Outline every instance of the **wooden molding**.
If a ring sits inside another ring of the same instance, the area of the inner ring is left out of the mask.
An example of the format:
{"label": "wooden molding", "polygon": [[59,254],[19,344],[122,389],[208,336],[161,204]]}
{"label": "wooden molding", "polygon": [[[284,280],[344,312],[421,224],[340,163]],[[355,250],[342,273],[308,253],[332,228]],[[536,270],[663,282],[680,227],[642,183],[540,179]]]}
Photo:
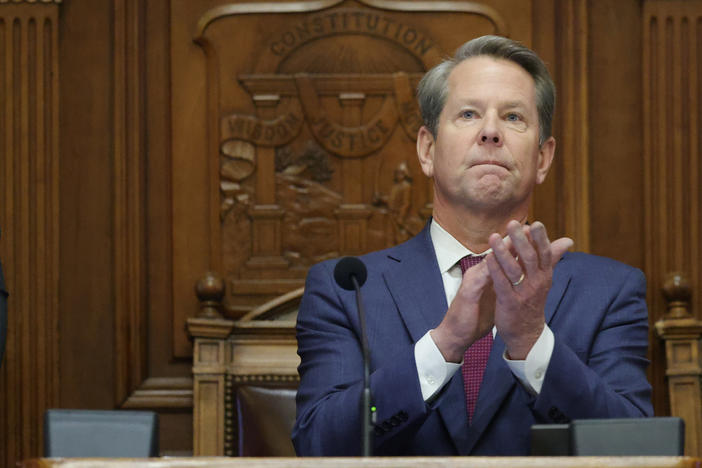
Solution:
{"label": "wooden molding", "polygon": [[586,252],[590,250],[590,161],[588,135],[588,18],[587,2],[583,0],[570,0],[558,3],[561,14],[562,21],[559,25],[560,49],[557,54],[559,59],[557,71],[559,80],[558,99],[558,110],[563,130],[561,137],[559,153],[563,155],[562,161],[563,169],[559,195],[564,201],[563,212],[565,233],[575,239],[578,250]]}
{"label": "wooden molding", "polygon": [[215,338],[221,339],[224,338],[230,334],[234,326],[234,321],[226,319],[198,318],[189,318],[187,322],[188,333],[194,338],[196,337]]}
{"label": "wooden molding", "polygon": [[41,454],[43,442],[42,426],[45,409],[56,406],[59,400],[58,292],[59,288],[59,118],[58,7],[56,3],[44,2],[44,8],[36,8],[30,3],[0,2],[0,139],[0,225],[4,228],[0,251],[10,296],[6,353],[0,375],[0,443],[0,465],[13,466],[22,459]]}
{"label": "wooden molding", "polygon": [[[196,41],[202,38],[209,25],[218,19],[234,15],[261,13],[289,13],[312,12],[342,4],[344,0],[315,0],[300,2],[274,2],[229,4],[216,7],[205,12],[198,20],[195,35]],[[485,17],[493,23],[498,33],[508,36],[509,32],[506,21],[494,8],[477,2],[463,1],[441,1],[437,2],[429,1],[377,0],[359,0],[360,3],[373,8],[397,11],[420,12],[442,12],[471,13]]]}
{"label": "wooden molding", "polygon": [[115,320],[116,400],[119,405],[146,379],[146,308],[145,235],[145,210],[144,167],[145,154],[144,131],[144,52],[143,3],[137,0],[113,1],[114,15],[114,157],[113,190],[114,248]]}
{"label": "wooden molding", "polygon": [[140,387],[133,391],[132,393],[122,405],[121,408],[191,408],[193,405],[193,382],[192,378],[186,377],[153,377],[145,380]]}
{"label": "wooden molding", "polygon": [[285,384],[290,385],[291,383],[298,384],[300,379],[298,374],[290,375],[277,375],[273,374],[259,375],[233,375],[233,381],[238,384],[265,384],[269,385],[274,384]]}

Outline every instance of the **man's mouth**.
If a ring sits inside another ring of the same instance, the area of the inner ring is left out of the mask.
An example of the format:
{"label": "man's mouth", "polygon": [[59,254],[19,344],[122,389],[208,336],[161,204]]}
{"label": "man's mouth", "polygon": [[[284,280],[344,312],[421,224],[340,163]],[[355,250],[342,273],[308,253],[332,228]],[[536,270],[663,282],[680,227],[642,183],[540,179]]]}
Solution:
{"label": "man's mouth", "polygon": [[508,170],[508,166],[504,163],[500,161],[494,160],[481,160],[476,162],[472,164],[471,163],[471,167],[487,165],[496,166],[498,166]]}

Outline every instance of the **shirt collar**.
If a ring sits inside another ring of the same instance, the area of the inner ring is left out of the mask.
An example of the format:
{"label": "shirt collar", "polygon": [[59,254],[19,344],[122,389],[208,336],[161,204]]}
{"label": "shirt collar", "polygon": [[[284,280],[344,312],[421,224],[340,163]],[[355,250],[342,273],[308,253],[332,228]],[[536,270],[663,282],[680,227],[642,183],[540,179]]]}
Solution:
{"label": "shirt collar", "polygon": [[432,218],[430,228],[430,235],[434,248],[441,273],[444,274],[455,265],[466,255],[483,255],[489,253],[490,248],[481,254],[477,254],[471,251],[462,244],[449,233]]}

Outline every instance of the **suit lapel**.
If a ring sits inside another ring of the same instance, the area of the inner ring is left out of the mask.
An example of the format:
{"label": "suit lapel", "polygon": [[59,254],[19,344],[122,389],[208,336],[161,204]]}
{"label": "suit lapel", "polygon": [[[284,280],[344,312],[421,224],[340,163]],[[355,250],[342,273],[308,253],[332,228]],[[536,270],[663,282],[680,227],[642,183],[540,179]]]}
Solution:
{"label": "suit lapel", "polygon": [[[448,307],[442,280],[427,225],[425,229],[415,238],[391,251],[388,260],[388,265],[383,276],[389,291],[394,300],[413,341],[418,341],[428,330],[436,327],[442,320]],[[468,438],[465,398],[461,373],[457,372],[443,390],[438,407],[438,411],[446,426],[456,447],[457,452],[467,444]]]}
{"label": "suit lapel", "polygon": [[[506,398],[517,383],[517,380],[502,357],[505,349],[505,343],[498,334],[495,338],[483,379],[471,426],[468,432],[468,439],[465,447],[460,447],[460,453],[465,454],[470,453]],[[544,313],[546,324],[551,322],[570,282],[570,275],[564,268],[563,262],[559,262],[553,276],[552,286],[547,297]]]}
{"label": "suit lapel", "polygon": [[571,274],[568,268],[568,260],[567,262],[568,253],[566,253],[563,258],[559,261],[554,270],[552,286],[547,297],[545,308],[545,323],[550,324],[567,289],[570,283],[571,278]]}
{"label": "suit lapel", "polygon": [[383,277],[387,287],[414,342],[420,339],[428,330],[437,326],[443,318],[448,306],[446,301],[443,283],[427,227],[418,236],[390,251]]}

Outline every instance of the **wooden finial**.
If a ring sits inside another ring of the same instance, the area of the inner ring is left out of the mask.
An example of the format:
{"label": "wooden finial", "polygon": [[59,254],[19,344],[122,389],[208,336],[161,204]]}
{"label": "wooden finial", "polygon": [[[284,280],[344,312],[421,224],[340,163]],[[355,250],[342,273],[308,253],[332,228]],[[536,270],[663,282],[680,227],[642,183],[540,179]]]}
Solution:
{"label": "wooden finial", "polygon": [[691,290],[689,282],[685,274],[681,272],[672,272],[667,274],[662,290],[665,299],[667,303],[667,307],[666,318],[691,318],[690,307]]}
{"label": "wooden finial", "polygon": [[197,317],[208,318],[222,318],[221,312],[222,306],[222,302],[225,292],[225,287],[223,279],[218,275],[212,272],[207,272],[197,283],[195,287],[195,291],[200,304],[200,311]]}

